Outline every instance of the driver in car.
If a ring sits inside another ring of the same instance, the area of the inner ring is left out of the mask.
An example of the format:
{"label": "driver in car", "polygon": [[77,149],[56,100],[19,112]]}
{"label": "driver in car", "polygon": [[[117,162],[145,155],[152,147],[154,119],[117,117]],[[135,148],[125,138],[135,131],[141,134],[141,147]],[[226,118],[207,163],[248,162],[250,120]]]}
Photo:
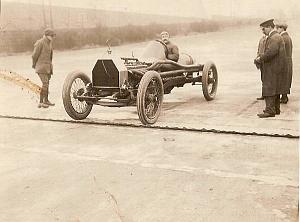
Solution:
{"label": "driver in car", "polygon": [[167,48],[167,54],[166,52],[167,59],[177,62],[178,62],[179,56],[179,51],[178,47],[169,40],[170,36],[168,32],[164,31],[161,34],[161,39],[165,44]]}

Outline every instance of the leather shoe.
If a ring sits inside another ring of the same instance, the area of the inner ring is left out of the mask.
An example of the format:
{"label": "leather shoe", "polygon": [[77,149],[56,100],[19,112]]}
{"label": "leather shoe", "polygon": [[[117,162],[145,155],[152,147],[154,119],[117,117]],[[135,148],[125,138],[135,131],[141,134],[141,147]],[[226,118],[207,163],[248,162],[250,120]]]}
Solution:
{"label": "leather shoe", "polygon": [[38,108],[48,108],[50,106],[44,103],[39,103],[38,106]]}
{"label": "leather shoe", "polygon": [[262,113],[256,115],[260,118],[262,118],[275,117],[275,114],[270,114],[266,112]]}
{"label": "leather shoe", "polygon": [[259,100],[264,100],[264,97],[262,96],[255,99]]}
{"label": "leather shoe", "polygon": [[46,101],[43,103],[49,106],[55,106],[55,104],[50,102],[51,101]]}
{"label": "leather shoe", "polygon": [[288,98],[281,98],[280,101],[280,103],[285,104],[287,104],[288,100]]}
{"label": "leather shoe", "polygon": [[[280,109],[279,111],[275,111],[275,115],[280,115]],[[266,110],[263,110],[264,113],[266,113]]]}

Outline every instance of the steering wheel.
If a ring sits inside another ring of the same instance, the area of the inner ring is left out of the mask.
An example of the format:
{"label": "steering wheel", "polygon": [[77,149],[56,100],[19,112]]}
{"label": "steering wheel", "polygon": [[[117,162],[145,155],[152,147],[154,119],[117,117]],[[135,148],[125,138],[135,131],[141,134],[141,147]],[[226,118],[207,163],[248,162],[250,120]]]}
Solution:
{"label": "steering wheel", "polygon": [[166,43],[165,44],[162,40],[158,39],[156,41],[162,44],[164,48],[166,58],[168,58],[168,49]]}

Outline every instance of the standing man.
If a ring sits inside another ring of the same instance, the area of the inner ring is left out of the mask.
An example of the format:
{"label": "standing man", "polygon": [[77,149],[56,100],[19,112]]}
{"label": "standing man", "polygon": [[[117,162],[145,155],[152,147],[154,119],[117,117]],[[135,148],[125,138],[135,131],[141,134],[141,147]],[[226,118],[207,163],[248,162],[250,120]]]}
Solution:
{"label": "standing man", "polygon": [[[257,57],[259,57],[263,54],[265,49],[266,36],[264,33],[263,35],[259,41],[258,49],[257,53]],[[260,69],[261,75],[261,81],[263,81],[263,77],[262,75],[263,73],[261,64],[255,62],[255,64],[258,70],[259,69]],[[258,97],[257,100],[264,100],[264,98],[262,94],[262,91],[261,93],[261,97]]]}
{"label": "standing man", "polygon": [[42,38],[38,40],[37,41],[34,45],[34,50],[32,56],[32,69],[33,67],[40,78],[42,83],[42,88],[40,94],[40,102],[38,106],[38,108],[47,108],[50,106],[54,106],[55,104],[50,102],[48,99],[49,89],[49,81],[53,72],[53,67],[52,63],[53,51],[52,43],[53,39],[56,35],[52,29],[47,28],[44,32],[44,34]]}
{"label": "standing man", "polygon": [[171,42],[170,43],[169,37],[170,39],[169,33],[165,31],[164,30],[161,34],[161,39],[165,44],[167,48],[167,56],[166,54],[167,59],[177,62],[178,62],[179,58],[179,50],[177,46]]}
{"label": "standing man", "polygon": [[288,25],[287,24],[282,22],[281,24],[280,22],[275,25],[276,29],[282,37],[284,41],[285,45],[286,57],[287,63],[286,72],[287,72],[285,81],[285,91],[282,95],[280,101],[280,102],[285,104],[288,102],[288,98],[287,94],[290,94],[290,90],[292,81],[293,65],[292,60],[292,47],[293,47],[291,38],[290,37],[286,30],[287,30]]}
{"label": "standing man", "polygon": [[266,107],[263,113],[258,114],[258,117],[263,118],[273,117],[280,114],[280,94],[284,94],[284,87],[282,83],[285,77],[286,59],[284,42],[282,38],[279,34],[274,28],[275,27],[273,18],[264,22],[260,24],[261,30],[267,37],[265,48],[264,52],[260,56],[255,59],[255,63],[259,63],[262,67],[263,75],[263,79],[262,81],[263,85],[262,92],[265,99]]}

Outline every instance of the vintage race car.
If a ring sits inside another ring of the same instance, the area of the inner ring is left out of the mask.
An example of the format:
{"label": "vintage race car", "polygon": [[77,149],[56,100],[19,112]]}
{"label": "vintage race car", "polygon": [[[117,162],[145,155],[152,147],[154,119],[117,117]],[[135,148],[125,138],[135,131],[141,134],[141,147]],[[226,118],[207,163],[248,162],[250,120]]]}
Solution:
{"label": "vintage race car", "polygon": [[217,68],[213,62],[208,62],[204,64],[195,64],[192,57],[187,54],[180,54],[178,63],[167,59],[167,51],[166,46],[160,39],[149,43],[140,58],[127,58],[108,56],[108,58],[102,58],[97,61],[92,71],[92,80],[84,73],[80,71],[74,71],[67,76],[64,82],[62,96],[64,107],[69,116],[76,120],[81,120],[86,118],[91,112],[93,105],[97,105],[113,107],[137,106],[137,110],[140,121],[144,124],[154,124],[157,120],[161,111],[164,94],[169,94],[174,87],[182,87],[187,83],[194,85],[202,84],[202,89],[204,96],[207,101],[213,100],[217,92],[218,78]]}

